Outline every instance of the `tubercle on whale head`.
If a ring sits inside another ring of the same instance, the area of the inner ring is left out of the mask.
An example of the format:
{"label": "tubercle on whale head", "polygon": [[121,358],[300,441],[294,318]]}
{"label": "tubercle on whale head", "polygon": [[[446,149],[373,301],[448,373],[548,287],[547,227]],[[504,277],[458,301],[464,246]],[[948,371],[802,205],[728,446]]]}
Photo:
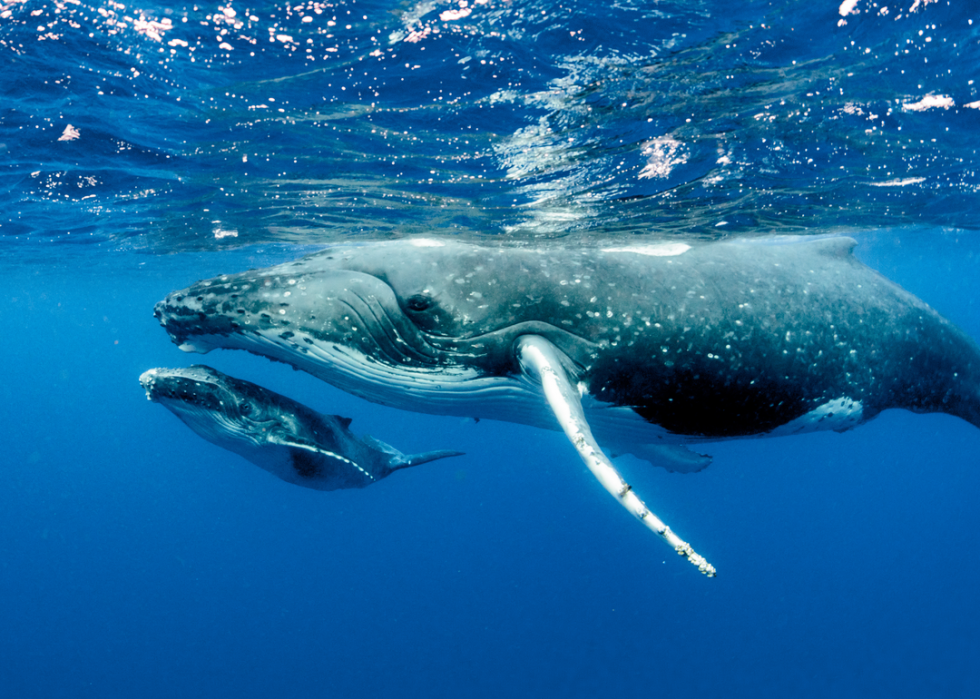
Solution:
{"label": "tubercle on whale head", "polygon": [[196,365],[189,367],[172,369],[156,368],[148,370],[141,375],[139,380],[146,393],[147,398],[152,402],[176,402],[214,411],[227,411],[233,407],[234,402],[229,400],[230,395],[221,383],[216,372],[208,367],[201,365]]}
{"label": "tubercle on whale head", "polygon": [[[190,335],[187,331],[187,322],[174,322],[173,317],[168,317],[165,313],[165,300],[155,305],[154,314],[173,342],[183,351],[204,354],[210,352],[213,347],[209,346],[200,338],[193,340],[188,339]],[[200,314],[198,320],[203,320],[204,314]]]}
{"label": "tubercle on whale head", "polygon": [[154,314],[175,344],[185,351],[206,353],[215,348],[225,346],[227,338],[243,337],[261,332],[283,333],[299,322],[315,317],[300,297],[305,295],[302,274],[284,274],[276,267],[274,272],[256,270],[199,281],[184,289],[172,292],[155,305]]}

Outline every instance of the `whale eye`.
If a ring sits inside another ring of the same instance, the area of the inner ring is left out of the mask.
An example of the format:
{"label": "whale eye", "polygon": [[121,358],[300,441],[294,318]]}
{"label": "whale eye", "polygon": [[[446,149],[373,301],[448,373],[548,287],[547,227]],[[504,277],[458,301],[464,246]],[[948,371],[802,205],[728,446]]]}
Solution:
{"label": "whale eye", "polygon": [[239,407],[239,411],[241,415],[246,416],[250,415],[252,412],[252,408],[251,404],[247,403],[242,403]]}
{"label": "whale eye", "polygon": [[410,297],[409,297],[406,303],[408,310],[415,312],[421,312],[429,309],[433,304],[433,300],[430,296],[423,294],[416,294]]}

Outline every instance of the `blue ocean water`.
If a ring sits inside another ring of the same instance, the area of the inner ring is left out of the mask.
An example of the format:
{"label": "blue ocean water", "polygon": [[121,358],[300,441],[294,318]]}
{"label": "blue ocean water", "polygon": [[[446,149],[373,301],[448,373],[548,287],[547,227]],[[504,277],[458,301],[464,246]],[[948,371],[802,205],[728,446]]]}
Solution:
{"label": "blue ocean water", "polygon": [[699,474],[672,474],[624,458],[623,471],[653,509],[720,569],[718,579],[704,579],[622,511],[596,484],[561,435],[515,425],[404,413],[356,399],[288,367],[234,352],[215,352],[203,361],[330,413],[352,416],[354,430],[375,435],[406,452],[452,447],[468,455],[403,471],[363,491],[323,493],[291,486],[195,436],[165,410],[147,402],[136,377],[147,368],[201,362],[176,350],[151,314],[154,302],[199,278],[284,261],[327,243],[434,234],[476,239],[726,237],[779,233],[855,235],[858,256],[980,339],[976,225],[980,13],[967,3],[921,0],[565,3],[463,0],[145,5],[0,0],[0,323],[0,421],[5,446],[0,479],[0,697],[606,696],[644,691],[663,696],[972,697],[980,675],[978,513],[980,432],[956,418],[891,411],[853,432],[707,445],[716,463]]}

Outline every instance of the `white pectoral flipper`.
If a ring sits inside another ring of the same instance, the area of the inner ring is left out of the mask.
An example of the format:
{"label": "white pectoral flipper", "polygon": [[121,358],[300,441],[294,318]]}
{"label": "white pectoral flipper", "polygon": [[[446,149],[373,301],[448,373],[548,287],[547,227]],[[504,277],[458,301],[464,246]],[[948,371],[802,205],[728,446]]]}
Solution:
{"label": "white pectoral flipper", "polygon": [[703,573],[710,577],[716,576],[716,569],[696,552],[645,506],[604,454],[593,436],[582,407],[580,394],[570,380],[562,362],[562,354],[551,342],[538,335],[525,335],[518,340],[517,348],[520,364],[524,373],[540,382],[549,405],[563,430],[587,466],[607,491],[614,495],[627,510],[668,543],[678,554],[683,555]]}

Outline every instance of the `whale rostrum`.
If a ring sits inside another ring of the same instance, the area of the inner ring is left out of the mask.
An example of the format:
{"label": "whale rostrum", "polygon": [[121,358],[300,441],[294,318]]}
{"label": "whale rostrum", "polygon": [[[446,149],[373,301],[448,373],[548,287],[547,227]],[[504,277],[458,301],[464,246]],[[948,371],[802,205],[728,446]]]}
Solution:
{"label": "whale rostrum", "polygon": [[613,454],[630,453],[674,471],[698,471],[711,461],[685,445],[731,438],[787,435],[821,429],[848,430],[891,408],[954,414],[980,427],[980,350],[970,338],[920,300],[855,259],[853,239],[798,237],[714,242],[646,242],[616,245],[555,243],[527,246],[412,239],[331,248],[287,264],[209,279],[173,293],[157,305],[155,315],[180,348],[203,353],[215,348],[243,349],[288,363],[367,400],[418,412],[504,420],[564,431],[590,469],[621,503],[710,576],[715,570],[650,513],[622,479],[599,445]]}
{"label": "whale rostrum", "polygon": [[140,380],[148,399],[164,406],[201,437],[241,456],[287,482],[318,490],[366,487],[400,469],[463,454],[455,451],[437,451],[408,455],[370,436],[356,436],[349,429],[351,418],[319,413],[293,400],[250,382],[233,378],[203,364],[185,368],[155,368],[142,373]]}

